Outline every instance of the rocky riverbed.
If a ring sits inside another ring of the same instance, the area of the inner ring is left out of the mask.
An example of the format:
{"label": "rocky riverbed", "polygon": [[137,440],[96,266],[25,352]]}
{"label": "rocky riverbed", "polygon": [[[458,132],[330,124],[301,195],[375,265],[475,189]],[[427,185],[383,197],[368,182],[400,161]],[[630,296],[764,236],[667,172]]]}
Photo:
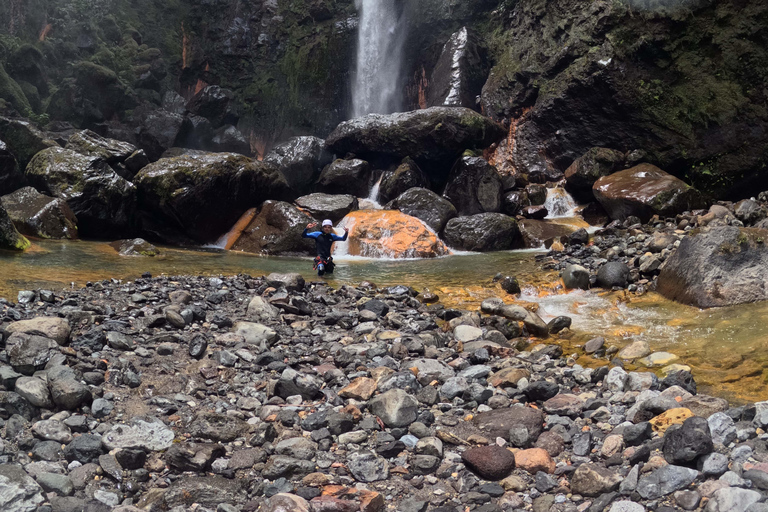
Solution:
{"label": "rocky riverbed", "polygon": [[[106,281],[68,292],[31,291],[19,293],[18,303],[3,302],[0,410],[0,508],[5,511],[136,510],[385,511],[635,511],[650,510],[763,511],[768,472],[766,403],[731,408],[724,399],[697,394],[694,379],[685,371],[660,380],[650,372],[627,372],[618,365],[584,369],[563,354],[556,337],[568,332],[565,316],[544,325],[536,314],[498,299],[485,300],[480,311],[448,310],[434,303],[435,297],[401,286],[380,289],[370,283],[333,289],[323,282],[306,283],[298,275],[274,274],[264,278],[145,277],[130,282]],[[598,337],[580,349],[596,355],[615,353]]]}

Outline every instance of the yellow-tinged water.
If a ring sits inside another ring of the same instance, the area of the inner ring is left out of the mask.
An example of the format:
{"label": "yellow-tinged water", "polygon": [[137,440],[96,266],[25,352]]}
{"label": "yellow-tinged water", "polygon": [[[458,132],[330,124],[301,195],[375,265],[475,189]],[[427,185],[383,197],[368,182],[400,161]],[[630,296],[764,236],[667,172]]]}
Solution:
{"label": "yellow-tinged water", "polygon": [[[705,310],[701,310],[669,301],[652,292],[639,297],[627,292],[572,291],[567,293],[559,286],[556,274],[541,271],[532,252],[514,251],[485,254],[461,254],[425,260],[374,260],[359,258],[338,258],[335,275],[327,281],[336,286],[369,280],[380,286],[402,284],[438,294],[443,305],[477,310],[485,298],[499,296],[510,302],[516,300],[491,281],[496,272],[516,276],[525,289],[519,301],[534,304],[545,321],[563,314],[573,318],[572,332],[558,338],[567,354],[583,354],[579,347],[591,337],[603,335],[608,343],[621,347],[639,339],[646,339],[654,351],[669,351],[680,357],[678,363],[691,366],[701,390],[738,401],[768,400],[768,321],[768,302]],[[307,280],[316,280],[310,258],[262,257],[218,250],[201,251],[161,248],[165,255],[157,258],[122,257],[106,243],[83,241],[39,241],[26,253],[0,252],[0,295],[14,301],[20,289],[45,289],[58,290],[110,278],[133,279],[148,271],[155,275],[234,275],[242,273],[258,276],[274,272],[301,272]],[[594,360],[582,355],[577,358],[580,364],[596,365],[605,364],[605,360]]]}

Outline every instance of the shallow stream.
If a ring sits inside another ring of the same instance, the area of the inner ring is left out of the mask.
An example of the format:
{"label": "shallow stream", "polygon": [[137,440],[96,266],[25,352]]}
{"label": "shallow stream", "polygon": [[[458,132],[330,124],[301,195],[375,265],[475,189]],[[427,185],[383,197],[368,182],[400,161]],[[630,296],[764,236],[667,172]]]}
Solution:
{"label": "shallow stream", "polygon": [[[679,357],[678,363],[691,366],[701,390],[737,401],[768,400],[766,384],[768,358],[768,303],[704,310],[673,303],[653,293],[638,296],[622,292],[575,291],[564,293],[556,274],[541,271],[535,260],[536,251],[511,251],[482,254],[461,254],[429,260],[376,260],[350,257],[337,259],[336,274],[328,280],[335,286],[371,281],[379,285],[408,284],[419,290],[437,292],[443,305],[477,309],[483,299],[493,296],[514,300],[491,281],[496,272],[517,276],[525,290],[519,300],[539,304],[539,313],[546,321],[561,314],[573,317],[572,334],[561,340],[566,354],[582,354],[577,348],[593,336],[603,336],[609,344],[624,346],[638,339],[646,339],[654,351],[668,351]],[[309,280],[315,279],[309,258],[264,257],[219,250],[184,250],[161,247],[165,255],[158,258],[123,257],[105,242],[75,241],[37,241],[32,250],[22,254],[0,252],[0,295],[15,301],[19,289],[62,289],[108,278],[133,279],[148,271],[155,275],[233,275],[242,273],[258,276],[274,272],[300,272]],[[594,366],[606,363],[581,356],[577,362]]]}

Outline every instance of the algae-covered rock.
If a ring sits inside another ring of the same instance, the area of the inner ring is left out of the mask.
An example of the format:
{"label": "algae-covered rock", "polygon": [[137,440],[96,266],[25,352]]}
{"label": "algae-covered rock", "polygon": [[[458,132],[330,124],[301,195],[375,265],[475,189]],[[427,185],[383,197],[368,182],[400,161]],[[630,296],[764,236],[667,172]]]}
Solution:
{"label": "algae-covered rock", "polygon": [[28,121],[21,119],[14,119],[0,116],[0,139],[6,144],[6,150],[13,154],[16,158],[20,169],[24,170],[34,155],[41,151],[50,147],[58,147],[57,143],[49,138]]}
{"label": "algae-covered rock", "polygon": [[432,107],[427,109],[386,115],[373,114],[341,123],[329,136],[326,141],[329,147],[338,154],[353,153],[364,158],[368,156],[380,156],[400,158],[410,157],[420,164],[434,165],[450,163],[466,149],[484,148],[501,139],[506,133],[502,126],[467,108],[453,107]]}
{"label": "algae-covered rock", "polygon": [[138,149],[133,145],[126,142],[105,138],[90,130],[83,130],[72,135],[69,139],[65,147],[82,154],[99,157],[106,161],[109,165],[123,162],[131,156]]}
{"label": "algae-covered rock", "polygon": [[122,256],[149,257],[154,257],[161,254],[160,250],[152,244],[141,238],[134,238],[136,239],[118,240],[110,243],[110,246],[116,250]]}
{"label": "algae-covered rock", "polygon": [[229,153],[207,154],[196,153],[172,158],[165,158],[147,166],[138,173],[135,179],[138,189],[139,204],[145,222],[144,228],[159,237],[169,239],[185,238],[198,243],[209,243],[226,233],[244,212],[267,199],[282,199],[288,195],[288,186],[284,178],[276,168],[241,155]]}
{"label": "algae-covered rock", "polygon": [[12,193],[0,197],[0,201],[18,230],[23,234],[36,237],[59,239],[63,238],[72,239],[77,238],[77,219],[69,206],[64,200],[44,195],[31,187],[24,187]]}
{"label": "algae-covered rock", "polygon": [[81,235],[101,238],[115,236],[129,231],[133,225],[136,206],[136,186],[119,176],[102,158],[83,155],[67,149],[57,147],[43,150],[35,156],[27,167],[26,175],[31,184],[44,193],[65,200],[77,217]]}
{"label": "algae-covered rock", "polygon": [[22,251],[28,248],[31,244],[27,239],[16,230],[8,214],[4,208],[0,205],[0,249],[6,249]]}
{"label": "algae-covered rock", "polygon": [[22,115],[27,115],[33,112],[29,102],[22,89],[16,81],[8,75],[2,64],[0,64],[0,99],[3,99],[7,101]]}

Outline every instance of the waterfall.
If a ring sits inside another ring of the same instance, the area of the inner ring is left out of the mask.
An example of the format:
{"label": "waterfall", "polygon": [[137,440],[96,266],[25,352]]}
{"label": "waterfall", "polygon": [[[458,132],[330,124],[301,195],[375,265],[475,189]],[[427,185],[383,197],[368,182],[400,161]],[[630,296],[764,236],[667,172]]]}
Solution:
{"label": "waterfall", "polygon": [[574,217],[577,204],[573,198],[561,185],[552,188],[548,188],[545,206],[548,212],[547,219],[555,218],[570,217]]}
{"label": "waterfall", "polygon": [[353,117],[359,117],[371,113],[388,114],[399,110],[401,95],[399,89],[404,31],[396,4],[397,0],[356,0],[360,15],[356,70],[353,87]]}

